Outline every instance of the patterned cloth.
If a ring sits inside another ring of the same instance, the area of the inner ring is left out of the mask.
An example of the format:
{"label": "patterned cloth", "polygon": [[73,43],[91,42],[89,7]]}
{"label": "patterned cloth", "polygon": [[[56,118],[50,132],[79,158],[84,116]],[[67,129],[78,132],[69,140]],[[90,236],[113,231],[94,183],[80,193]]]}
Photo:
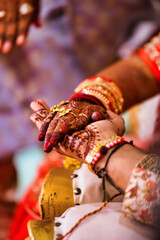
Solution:
{"label": "patterned cloth", "polygon": [[130,36],[135,25],[142,20],[156,20],[156,16],[148,1],[144,0],[100,0],[102,1],[95,0],[75,1],[67,0],[42,0],[41,8],[42,28],[38,29],[32,28],[29,35],[29,38],[25,46],[16,49],[6,56],[0,54],[0,153],[0,159],[8,152],[13,152],[26,145],[37,144],[36,136],[37,132],[35,128],[29,119],[31,113],[29,106],[30,102],[35,99],[44,99],[50,106],[56,104],[64,99],[68,99],[79,82],[86,77],[96,72],[108,64],[117,59],[116,53],[121,44]]}
{"label": "patterned cloth", "polygon": [[124,215],[131,218],[139,221],[143,223],[151,225],[157,227],[160,231],[160,158],[153,154],[149,154],[133,171],[130,178],[129,183],[126,189],[124,198],[122,211]]}

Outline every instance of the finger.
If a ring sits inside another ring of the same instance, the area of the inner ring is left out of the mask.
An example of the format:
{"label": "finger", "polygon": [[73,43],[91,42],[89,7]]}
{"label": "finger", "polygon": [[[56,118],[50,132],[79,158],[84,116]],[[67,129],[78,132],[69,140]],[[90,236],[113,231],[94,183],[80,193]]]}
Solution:
{"label": "finger", "polygon": [[57,114],[53,112],[51,112],[44,118],[46,119],[44,119],[39,132],[38,139],[38,140],[43,141],[44,139],[49,125],[55,116]]}
{"label": "finger", "polygon": [[16,45],[19,46],[23,45],[25,42],[28,31],[31,23],[32,17],[32,13],[22,16],[19,17],[18,28],[17,32]]}
{"label": "finger", "polygon": [[68,123],[72,122],[72,121],[75,116],[74,117],[73,113],[68,113],[67,115],[60,118],[58,113],[49,125],[46,135],[45,140],[45,150],[50,151],[63,139],[64,135],[64,134],[60,132],[60,128],[61,130],[62,126],[66,126]]}
{"label": "finger", "polygon": [[48,105],[47,105],[45,101],[41,100],[34,100],[36,101],[32,101],[30,105],[31,109],[36,112],[37,111],[42,110],[46,110],[49,114],[50,109]]}
{"label": "finger", "polygon": [[5,19],[5,29],[3,42],[2,51],[3,53],[7,53],[12,49],[15,38],[16,32],[16,25],[17,5],[17,1],[8,0],[7,2],[6,0],[7,13]]}
{"label": "finger", "polygon": [[36,125],[39,130],[43,122],[43,117],[42,117],[38,114],[37,113],[33,113],[30,118],[32,122]]}
{"label": "finger", "polygon": [[36,13],[36,7],[37,3],[32,0],[21,0],[19,6],[18,26],[17,34],[16,45],[20,46],[21,45],[25,43],[26,37],[30,26],[34,16]]}
{"label": "finger", "polygon": [[4,0],[1,0],[0,3],[0,14],[1,12],[0,17],[0,48],[1,50],[3,40],[4,26],[4,22],[6,11],[5,7]]}
{"label": "finger", "polygon": [[122,136],[124,134],[125,128],[125,122],[123,118],[119,115],[118,115],[113,112],[109,110],[107,112],[111,122],[112,122],[115,128],[115,130],[119,136]]}
{"label": "finger", "polygon": [[51,145],[49,144],[50,138],[53,142],[54,137],[53,139],[51,139],[52,135],[57,124],[59,119],[58,119],[55,117],[50,123],[48,126],[48,128],[46,132],[44,146],[44,148],[43,148],[45,152],[50,152],[52,149]]}
{"label": "finger", "polygon": [[30,106],[33,111],[34,111],[38,114],[43,118],[43,122],[42,122],[40,127],[39,129],[40,131],[38,136],[38,140],[43,141],[45,136],[45,134],[47,130],[47,128],[50,122],[53,118],[54,116],[53,112],[51,113],[49,112],[50,110],[49,106],[42,100],[36,100],[32,102],[31,102]]}

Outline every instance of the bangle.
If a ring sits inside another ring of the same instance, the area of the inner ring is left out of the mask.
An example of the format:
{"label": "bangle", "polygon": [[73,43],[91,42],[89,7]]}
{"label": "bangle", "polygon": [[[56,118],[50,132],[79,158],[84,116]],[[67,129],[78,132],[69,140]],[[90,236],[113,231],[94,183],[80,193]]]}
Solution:
{"label": "bangle", "polygon": [[100,169],[96,174],[99,178],[105,178],[103,177],[108,176],[107,170],[106,170],[109,160],[114,153],[121,147],[126,144],[131,144],[133,147],[133,141],[131,140],[130,142],[124,141],[114,148],[113,150],[109,155],[106,161],[104,168]]}
{"label": "bangle", "polygon": [[158,35],[151,39],[151,41],[142,47],[137,53],[138,55],[141,59],[147,66],[150,70],[158,82],[160,87],[160,32],[159,35]]}
{"label": "bangle", "polygon": [[89,153],[86,158],[85,161],[87,163],[89,170],[90,170],[95,173],[94,168],[96,164],[101,158],[102,156],[106,154],[109,149],[117,145],[118,144],[122,143],[124,140],[124,138],[119,136],[113,136],[109,138],[107,138],[101,141],[97,144],[96,145]]}
{"label": "bangle", "polygon": [[86,98],[91,99],[95,102],[97,101],[107,110],[110,110],[116,113],[121,113],[123,108],[123,104],[124,100],[121,91],[118,86],[115,82],[105,77],[97,76],[93,76],[95,77],[88,78],[81,82],[75,90],[75,93],[70,97],[70,101],[71,100],[82,97]]}
{"label": "bangle", "polygon": [[95,97],[94,96],[90,96],[80,92],[81,93],[74,93],[69,99],[69,101],[81,99],[85,99],[90,100],[96,104],[100,106],[104,107],[102,103]]}

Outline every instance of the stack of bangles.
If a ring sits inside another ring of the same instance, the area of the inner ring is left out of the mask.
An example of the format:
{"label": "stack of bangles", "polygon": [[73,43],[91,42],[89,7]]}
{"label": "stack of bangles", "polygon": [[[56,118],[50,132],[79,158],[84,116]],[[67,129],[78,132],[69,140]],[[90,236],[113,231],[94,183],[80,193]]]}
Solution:
{"label": "stack of bangles", "polygon": [[[113,148],[113,150],[110,154],[109,157],[110,157],[113,152],[115,152],[115,148],[117,150],[123,145],[127,143],[131,144],[130,143],[130,142],[125,141],[124,137],[117,136],[113,136],[109,138],[107,138],[101,141],[90,151],[85,160],[86,164],[87,163],[89,170],[90,170],[95,173],[95,166],[100,159],[107,153],[109,149]],[[107,158],[107,163],[109,159],[109,158]],[[106,164],[105,169],[107,165],[108,164]],[[106,168],[105,171],[106,173]],[[99,177],[101,177],[100,175]]]}
{"label": "stack of bangles", "polygon": [[83,99],[87,99],[91,100],[97,104],[101,106],[105,107],[106,110],[110,110],[118,114],[122,112],[124,99],[123,98],[121,91],[115,82],[105,77],[97,76],[93,76],[81,82],[75,90],[75,93],[71,96],[69,100]]}

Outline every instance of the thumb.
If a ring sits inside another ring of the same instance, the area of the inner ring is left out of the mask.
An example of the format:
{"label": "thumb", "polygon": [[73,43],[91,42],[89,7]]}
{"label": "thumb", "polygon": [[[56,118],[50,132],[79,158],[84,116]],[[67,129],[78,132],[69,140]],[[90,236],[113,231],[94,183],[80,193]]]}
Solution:
{"label": "thumb", "polygon": [[124,120],[121,116],[116,114],[113,112],[109,110],[107,110],[107,113],[110,119],[110,120],[113,124],[118,135],[121,136],[124,134],[125,128],[125,124]]}

